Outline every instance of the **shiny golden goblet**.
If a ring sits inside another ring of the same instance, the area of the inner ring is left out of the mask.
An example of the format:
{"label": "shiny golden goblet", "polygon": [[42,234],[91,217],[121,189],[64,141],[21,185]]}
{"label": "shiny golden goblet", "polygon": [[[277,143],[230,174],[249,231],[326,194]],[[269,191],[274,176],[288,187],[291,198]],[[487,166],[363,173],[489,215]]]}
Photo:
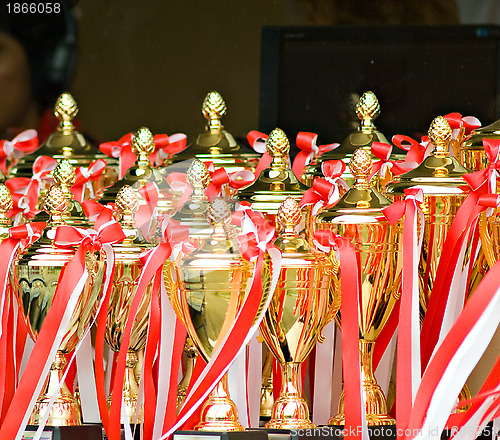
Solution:
{"label": "shiny golden goblet", "polygon": [[[208,363],[214,350],[226,335],[229,327],[234,320],[250,288],[253,269],[253,264],[244,259],[234,238],[230,237],[225,226],[230,217],[230,211],[223,199],[217,198],[210,206],[208,213],[209,220],[213,225],[213,233],[205,242],[194,251],[181,257],[173,265],[179,291],[178,304],[174,304],[174,308],[185,325],[193,344]],[[244,429],[239,422],[236,407],[229,397],[227,387],[227,379],[225,375],[211,393],[202,408],[201,422],[194,429],[206,431],[240,431]],[[269,294],[270,284],[270,263],[266,256],[261,274],[263,285],[261,305],[264,305]],[[166,289],[173,289],[169,282]]]}
{"label": "shiny golden goblet", "polygon": [[[372,357],[375,342],[386,323],[400,295],[401,273],[401,264],[399,239],[402,232],[400,222],[390,226],[383,218],[381,209],[391,203],[371,186],[368,180],[372,167],[369,151],[358,149],[353,154],[350,164],[350,170],[355,179],[355,185],[339,201],[333,208],[318,215],[316,225],[318,229],[329,229],[341,236],[351,239],[358,258],[361,281],[359,325],[360,339],[359,343],[362,385],[365,396],[366,416],[368,425],[388,425],[395,424],[395,420],[387,414],[387,401],[373,374]],[[342,394],[337,415],[330,419],[329,424],[336,425],[344,425],[343,393]],[[338,289],[343,280],[335,277],[334,282]],[[342,319],[339,313],[334,317],[340,327]],[[338,260],[331,254],[333,261],[339,265]]]}
{"label": "shiny golden goblet", "polygon": [[[14,263],[10,273],[13,289],[18,301],[20,313],[26,323],[30,336],[36,341],[54,297],[62,268],[73,256],[76,250],[56,248],[53,243],[56,226],[64,223],[64,215],[67,208],[67,201],[63,192],[58,186],[51,186],[46,197],[44,207],[50,214],[50,220],[41,238],[25,251]],[[30,418],[30,424],[39,424],[60,381],[66,361],[65,354],[71,352],[88,327],[96,311],[104,272],[104,257],[97,253],[87,253],[86,266],[90,275],[81,294],[66,333],[53,362],[47,379]],[[68,426],[81,424],[81,413],[79,403],[63,382],[50,413],[47,424],[53,426]]]}
{"label": "shiny golden goblet", "polygon": [[340,295],[336,294],[332,281],[333,267],[328,257],[322,253],[309,250],[307,242],[298,236],[295,229],[303,217],[298,202],[289,197],[281,205],[277,215],[277,222],[282,230],[275,244],[282,252],[282,264],[279,281],[269,307],[261,324],[260,329],[265,342],[280,364],[282,372],[282,384],[279,398],[274,402],[270,421],[266,424],[266,428],[277,429],[301,429],[314,427],[309,418],[308,406],[302,395],[299,377],[300,364],[307,359],[317,340],[321,340],[321,331],[337,312],[340,305]]}
{"label": "shiny golden goblet", "polygon": [[[145,241],[135,224],[134,215],[140,205],[135,191],[130,186],[125,185],[118,191],[115,202],[115,217],[118,217],[126,238],[120,243],[113,244],[115,255],[115,264],[109,306],[107,313],[107,322],[105,334],[105,341],[114,352],[118,352],[122,345],[123,332],[128,321],[131,304],[135,298],[137,286],[143,266],[139,257],[144,250],[153,246]],[[138,361],[138,352],[145,347],[147,334],[152,290],[152,280],[143,293],[130,335],[130,342],[126,358],[126,367],[123,385],[123,400],[128,421],[122,420],[123,424],[135,419],[137,408],[137,400],[139,387],[134,371]],[[143,411],[139,408],[137,421],[142,423]],[[108,399],[108,405],[111,405],[111,394]]]}

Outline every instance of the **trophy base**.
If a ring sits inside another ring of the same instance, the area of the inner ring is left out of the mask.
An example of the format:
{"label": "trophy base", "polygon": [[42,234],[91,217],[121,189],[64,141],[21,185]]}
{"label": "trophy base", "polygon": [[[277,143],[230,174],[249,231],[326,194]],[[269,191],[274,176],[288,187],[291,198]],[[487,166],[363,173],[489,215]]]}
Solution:
{"label": "trophy base", "polygon": [[[71,426],[45,426],[42,434],[40,438],[42,440],[103,440],[103,430],[101,425],[97,424],[83,424],[85,425]],[[33,439],[38,428],[38,425],[28,425],[22,437],[23,440]]]}
{"label": "trophy base", "polygon": [[198,431],[176,431],[173,435],[173,440],[268,440],[268,436],[266,431],[261,429],[249,429],[251,430],[237,431],[233,432],[215,431],[208,432]]}
{"label": "trophy base", "polygon": [[[394,425],[395,427],[396,422],[394,418],[387,414],[366,414],[367,424],[369,427],[374,426],[389,426]],[[345,421],[344,414],[338,414],[329,419],[328,424],[332,426],[343,426]]]}
{"label": "trophy base", "polygon": [[317,426],[319,427],[304,429],[267,429],[268,437],[269,440],[338,440],[343,440],[343,427],[325,426]]}
{"label": "trophy base", "polygon": [[[394,422],[394,424],[376,425],[368,426],[368,431],[370,440],[396,440],[396,426]],[[328,427],[333,429],[338,438],[343,439],[344,437],[344,425],[330,425]],[[361,436],[361,432],[358,432],[358,429],[356,429],[353,435]]]}

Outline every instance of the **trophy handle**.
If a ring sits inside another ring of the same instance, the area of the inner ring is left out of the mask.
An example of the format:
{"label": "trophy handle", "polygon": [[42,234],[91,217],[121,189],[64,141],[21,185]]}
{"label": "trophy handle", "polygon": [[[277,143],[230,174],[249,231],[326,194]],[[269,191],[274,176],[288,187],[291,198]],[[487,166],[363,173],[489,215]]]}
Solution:
{"label": "trophy handle", "polygon": [[325,274],[330,278],[332,283],[329,287],[329,295],[333,295],[334,298],[318,332],[317,341],[323,343],[326,339],[323,333],[324,329],[337,314],[340,308],[341,301],[340,288],[340,279],[339,275],[340,269],[340,261],[336,258],[333,249],[328,255],[328,260],[330,264],[325,268]]}
{"label": "trophy handle", "polygon": [[186,324],[183,317],[181,304],[176,293],[178,287],[173,277],[172,270],[172,261],[168,261],[164,263],[163,268],[164,282],[168,297],[171,303],[173,309],[180,321],[186,326]]}
{"label": "trophy handle", "polygon": [[482,246],[482,248],[488,264],[491,268],[496,263],[496,259],[494,254],[492,240],[488,227],[488,223],[486,213],[484,212],[480,213],[479,225],[479,229]]}

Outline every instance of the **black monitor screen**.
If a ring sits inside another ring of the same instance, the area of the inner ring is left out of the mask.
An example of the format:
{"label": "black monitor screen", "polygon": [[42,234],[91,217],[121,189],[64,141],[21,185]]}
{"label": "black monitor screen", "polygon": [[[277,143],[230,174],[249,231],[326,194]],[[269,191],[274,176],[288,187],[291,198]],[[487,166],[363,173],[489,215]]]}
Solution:
{"label": "black monitor screen", "polygon": [[318,132],[321,143],[340,142],[359,124],[355,111],[355,105],[362,92],[372,90],[380,100],[381,113],[374,125],[390,139],[394,134],[405,134],[417,138],[426,133],[430,123],[435,116],[457,111],[465,116],[476,116],[485,126],[499,118],[499,96],[500,86],[499,71],[500,27],[488,26],[396,26],[392,27],[264,27],[262,34],[261,77],[259,128],[266,132],[280,126],[292,140],[298,131]]}

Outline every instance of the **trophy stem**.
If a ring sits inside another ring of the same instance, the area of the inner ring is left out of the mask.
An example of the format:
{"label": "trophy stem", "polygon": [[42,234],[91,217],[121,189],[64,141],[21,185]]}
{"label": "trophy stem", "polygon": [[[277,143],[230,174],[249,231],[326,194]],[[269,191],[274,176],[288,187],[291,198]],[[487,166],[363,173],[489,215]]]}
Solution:
{"label": "trophy stem", "polygon": [[273,356],[271,352],[267,351],[263,368],[262,373],[261,395],[260,406],[260,417],[270,418],[272,414],[273,400]]}
{"label": "trophy stem", "polygon": [[80,406],[77,400],[72,394],[64,382],[58,391],[57,387],[62,378],[64,368],[67,362],[63,353],[58,350],[55,358],[51,366],[49,374],[45,382],[44,386],[31,414],[29,424],[35,425],[39,425],[53,395],[57,392],[57,396],[52,407],[46,424],[49,426],[70,426],[81,425],[81,415]]}
{"label": "trophy stem", "polygon": [[[134,421],[136,416],[138,393],[139,387],[135,373],[135,368],[138,362],[138,356],[135,351],[129,350],[126,356],[126,366],[123,385],[123,403],[125,407],[125,411],[128,420],[121,420],[122,423],[130,423]],[[143,412],[141,408],[137,417],[137,423],[141,423],[143,419]],[[110,407],[112,398],[112,394],[111,393],[107,400],[108,407]]]}
{"label": "trophy stem", "polygon": [[[395,424],[395,420],[387,414],[387,402],[385,397],[373,374],[373,363],[372,365],[373,350],[375,342],[361,339],[359,342],[360,352],[361,375],[362,379],[363,391],[365,395],[365,403],[367,424],[370,426],[391,425]],[[338,407],[338,413],[329,420],[329,425],[344,425],[344,391],[342,391]]]}
{"label": "trophy stem", "polygon": [[225,374],[209,395],[201,410],[201,422],[195,428],[195,430],[208,431],[243,431],[244,427],[238,422],[238,414],[236,406],[229,396],[227,378]]}
{"label": "trophy stem", "polygon": [[273,406],[271,420],[265,426],[269,429],[306,429],[316,427],[309,419],[309,412],[307,403],[303,397],[299,380],[300,363],[288,362],[281,365],[282,375],[282,383],[279,397],[275,402]]}
{"label": "trophy stem", "polygon": [[177,387],[177,391],[176,410],[178,414],[185,400],[194,369],[196,360],[198,353],[196,349],[193,345],[189,338],[186,338],[186,341],[184,349],[184,353],[187,359],[186,364],[186,369],[182,378]]}

